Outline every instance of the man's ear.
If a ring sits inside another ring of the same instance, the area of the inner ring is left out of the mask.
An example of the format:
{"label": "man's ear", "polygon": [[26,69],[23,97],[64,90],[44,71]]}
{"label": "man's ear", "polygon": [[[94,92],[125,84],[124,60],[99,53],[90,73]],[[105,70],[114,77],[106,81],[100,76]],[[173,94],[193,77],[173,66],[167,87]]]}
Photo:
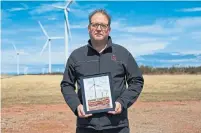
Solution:
{"label": "man's ear", "polygon": [[111,29],[111,27],[109,25],[107,32],[110,33]]}
{"label": "man's ear", "polygon": [[88,32],[90,32],[90,25],[88,25]]}
{"label": "man's ear", "polygon": [[109,30],[108,28],[109,32],[111,31],[111,27],[109,25]]}

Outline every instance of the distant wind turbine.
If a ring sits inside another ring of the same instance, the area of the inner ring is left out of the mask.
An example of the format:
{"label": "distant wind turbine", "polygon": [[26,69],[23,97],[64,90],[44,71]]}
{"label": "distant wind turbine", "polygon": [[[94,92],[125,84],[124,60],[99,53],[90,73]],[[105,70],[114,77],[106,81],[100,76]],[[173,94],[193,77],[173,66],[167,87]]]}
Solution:
{"label": "distant wind turbine", "polygon": [[[53,6],[53,7],[64,10],[64,20],[65,18],[64,22],[65,36],[65,64],[66,64],[68,57],[68,51],[69,53],[68,49],[69,51],[68,44],[68,39],[71,39],[70,24],[69,26],[68,14],[70,10],[69,8],[70,4],[74,1],[72,0],[71,0],[67,2],[65,6],[55,6],[57,5]],[[69,34],[69,38],[68,36]]]}
{"label": "distant wind turbine", "polygon": [[27,75],[28,71],[28,67],[24,67],[24,75]]}
{"label": "distant wind turbine", "polygon": [[26,54],[24,52],[20,51],[18,51],[14,43],[12,43],[13,46],[16,53],[17,61],[17,75],[19,75],[19,70],[20,58],[20,54]]}
{"label": "distant wind turbine", "polygon": [[51,73],[51,40],[62,39],[64,38],[62,37],[52,37],[48,36],[48,35],[44,28],[40,22],[39,20],[38,22],[44,34],[47,38],[47,40],[43,47],[42,51],[40,53],[41,56],[43,52],[46,47],[49,46],[49,67],[48,72]]}

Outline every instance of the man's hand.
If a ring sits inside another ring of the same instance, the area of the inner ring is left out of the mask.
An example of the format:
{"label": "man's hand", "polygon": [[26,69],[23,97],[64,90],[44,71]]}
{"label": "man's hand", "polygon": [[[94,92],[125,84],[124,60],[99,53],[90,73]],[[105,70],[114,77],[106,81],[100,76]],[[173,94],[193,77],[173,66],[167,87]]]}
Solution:
{"label": "man's hand", "polygon": [[119,102],[115,102],[116,108],[115,106],[115,111],[110,111],[107,113],[112,114],[116,115],[114,114],[120,114],[122,111],[122,107],[120,103]]}
{"label": "man's hand", "polygon": [[92,114],[85,114],[83,107],[83,105],[81,104],[77,107],[78,115],[80,118],[86,118],[90,116],[92,116]]}

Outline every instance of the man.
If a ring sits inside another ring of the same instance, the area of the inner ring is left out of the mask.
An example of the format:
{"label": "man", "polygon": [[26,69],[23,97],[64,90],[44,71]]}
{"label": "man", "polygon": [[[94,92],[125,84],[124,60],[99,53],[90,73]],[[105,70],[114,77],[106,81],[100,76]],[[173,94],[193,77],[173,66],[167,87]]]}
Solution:
{"label": "man", "polygon": [[[127,111],[130,106],[136,101],[140,94],[143,88],[144,80],[137,64],[130,52],[123,47],[119,45],[112,43],[112,40],[109,34],[112,28],[110,27],[111,21],[110,17],[105,10],[94,10],[89,16],[89,21],[88,30],[90,38],[87,45],[84,46],[73,51],[68,60],[61,84],[61,90],[63,95],[66,102],[77,117],[77,126],[76,133],[130,133]],[[85,114],[83,107],[81,90],[80,85],[80,77],[90,75],[101,73],[105,73],[106,72],[110,72],[112,76],[112,84],[114,89],[113,91],[115,103],[115,111],[111,111],[103,113]],[[77,82],[78,93],[75,92],[75,82]],[[128,84],[128,88],[126,88],[126,83]]]}

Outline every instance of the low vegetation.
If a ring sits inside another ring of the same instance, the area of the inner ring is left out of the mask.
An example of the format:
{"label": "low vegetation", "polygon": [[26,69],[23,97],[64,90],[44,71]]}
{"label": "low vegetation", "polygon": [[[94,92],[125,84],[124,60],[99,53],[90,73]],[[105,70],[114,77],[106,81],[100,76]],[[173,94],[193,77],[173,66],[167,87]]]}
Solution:
{"label": "low vegetation", "polygon": [[[8,78],[1,79],[1,85],[2,89],[1,90],[2,94],[1,96],[2,102],[2,106],[9,106],[19,104],[48,104],[65,103],[62,95],[60,89],[60,83],[62,79],[61,75],[27,75],[23,76],[16,76]],[[169,75],[144,75],[145,83],[142,94],[139,99],[141,101],[175,101],[196,100],[201,100],[201,75],[173,75],[175,76]]]}

